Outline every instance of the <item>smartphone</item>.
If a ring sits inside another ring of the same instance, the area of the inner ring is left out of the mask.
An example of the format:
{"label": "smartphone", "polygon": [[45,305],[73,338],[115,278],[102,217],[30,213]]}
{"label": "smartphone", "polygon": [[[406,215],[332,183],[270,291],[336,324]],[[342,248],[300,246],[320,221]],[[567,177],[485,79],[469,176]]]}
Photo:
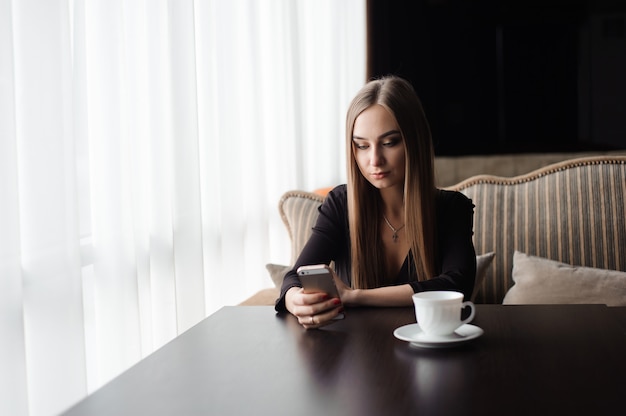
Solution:
{"label": "smartphone", "polygon": [[[317,293],[322,292],[327,294],[332,298],[340,298],[339,293],[334,281],[330,268],[327,265],[321,264],[319,265],[315,265],[301,266],[297,269],[297,273],[300,279],[303,289],[305,293]],[[335,319],[342,319],[344,316],[341,312]]]}

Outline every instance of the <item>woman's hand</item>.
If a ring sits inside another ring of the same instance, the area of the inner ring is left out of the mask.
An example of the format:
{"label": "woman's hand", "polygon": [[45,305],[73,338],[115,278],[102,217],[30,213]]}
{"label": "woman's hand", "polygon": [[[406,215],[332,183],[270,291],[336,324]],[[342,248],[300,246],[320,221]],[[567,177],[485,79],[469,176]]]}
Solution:
{"label": "woman's hand", "polygon": [[335,284],[337,288],[343,305],[350,306],[354,306],[357,304],[353,300],[354,289],[353,289],[342,281],[336,274],[333,269],[331,270]]}
{"label": "woman's hand", "polygon": [[288,311],[298,318],[298,322],[303,326],[308,329],[318,328],[334,322],[334,318],[342,311],[343,307],[340,298],[330,298],[326,293],[304,293],[302,288],[296,287],[291,287],[285,295],[285,304]]}

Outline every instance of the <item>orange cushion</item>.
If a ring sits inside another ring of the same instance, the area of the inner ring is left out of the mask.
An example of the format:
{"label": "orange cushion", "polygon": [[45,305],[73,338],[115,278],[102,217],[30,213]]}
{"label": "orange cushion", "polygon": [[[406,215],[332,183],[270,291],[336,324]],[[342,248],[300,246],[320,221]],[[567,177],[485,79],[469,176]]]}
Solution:
{"label": "orange cushion", "polygon": [[319,188],[313,191],[314,193],[324,197],[335,187],[326,187],[324,188]]}

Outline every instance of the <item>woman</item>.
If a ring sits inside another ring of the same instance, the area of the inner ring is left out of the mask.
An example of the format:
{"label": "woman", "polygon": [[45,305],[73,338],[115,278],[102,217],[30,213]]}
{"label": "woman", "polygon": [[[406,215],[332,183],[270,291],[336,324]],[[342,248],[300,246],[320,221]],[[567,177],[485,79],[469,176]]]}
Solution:
{"label": "woman", "polygon": [[[331,191],[320,208],[320,214],[310,239],[303,249],[293,269],[286,274],[276,306],[277,311],[289,310],[305,328],[317,328],[332,322],[345,306],[411,306],[414,292],[433,290],[454,290],[463,292],[468,299],[473,289],[476,267],[476,258],[472,241],[473,203],[461,193],[435,189],[434,181],[434,158],[429,126],[417,95],[410,84],[399,77],[390,76],[367,83],[355,97],[348,110],[346,124],[347,185],[340,185]],[[340,295],[340,300],[322,293],[304,294],[296,270],[301,265],[326,264],[335,263],[335,279]]]}

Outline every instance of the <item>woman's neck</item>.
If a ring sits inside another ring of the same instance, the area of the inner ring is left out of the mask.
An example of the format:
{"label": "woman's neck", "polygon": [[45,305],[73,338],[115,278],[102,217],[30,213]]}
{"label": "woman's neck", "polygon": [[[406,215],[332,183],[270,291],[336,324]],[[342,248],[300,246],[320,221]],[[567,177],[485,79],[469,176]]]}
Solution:
{"label": "woman's neck", "polygon": [[384,215],[389,219],[391,218],[398,219],[404,217],[404,199],[403,190],[398,188],[390,188],[388,189],[381,189],[380,193],[383,205],[382,207]]}

